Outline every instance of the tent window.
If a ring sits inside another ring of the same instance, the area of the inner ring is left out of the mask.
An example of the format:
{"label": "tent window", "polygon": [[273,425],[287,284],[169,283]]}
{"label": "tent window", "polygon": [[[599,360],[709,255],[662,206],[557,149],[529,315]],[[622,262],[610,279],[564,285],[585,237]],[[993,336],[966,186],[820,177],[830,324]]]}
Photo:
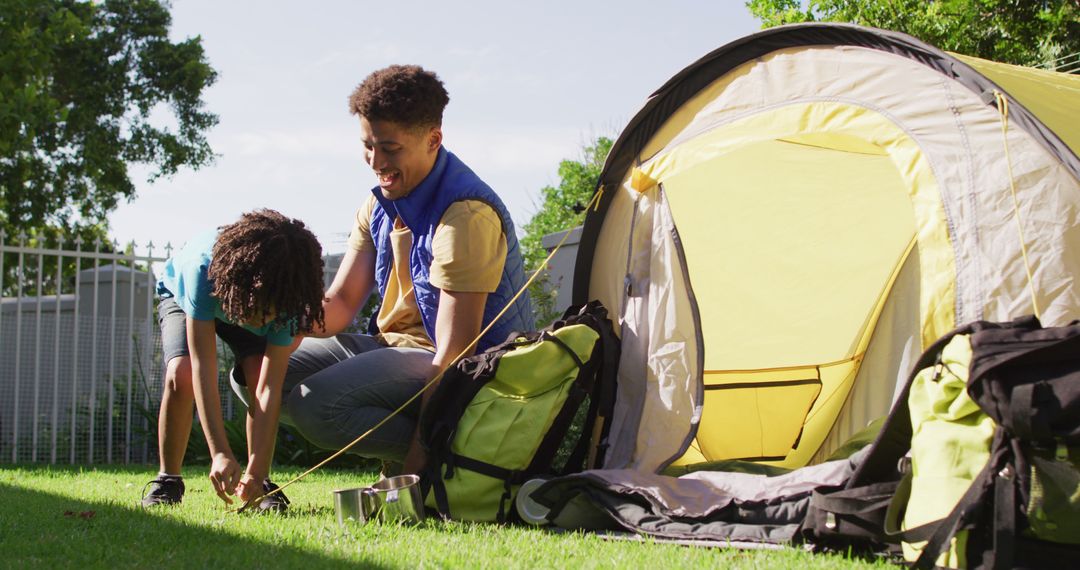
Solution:
{"label": "tent window", "polygon": [[705,386],[705,408],[713,410],[722,410],[722,413],[707,414],[703,417],[697,440],[703,454],[710,459],[781,460],[797,445],[809,412],[823,389],[820,377],[757,382],[738,380]]}

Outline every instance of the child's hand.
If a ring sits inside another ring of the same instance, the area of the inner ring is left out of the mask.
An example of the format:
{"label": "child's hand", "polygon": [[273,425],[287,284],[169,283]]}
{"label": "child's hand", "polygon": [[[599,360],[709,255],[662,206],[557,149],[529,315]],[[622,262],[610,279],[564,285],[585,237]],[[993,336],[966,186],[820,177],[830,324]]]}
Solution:
{"label": "child's hand", "polygon": [[236,493],[242,504],[246,504],[253,499],[262,495],[263,491],[262,478],[258,478],[250,474],[245,473],[236,489]]}
{"label": "child's hand", "polygon": [[222,453],[217,453],[213,459],[209,475],[213,488],[224,502],[231,505],[234,502],[228,496],[234,494],[242,472],[239,464],[232,456]]}

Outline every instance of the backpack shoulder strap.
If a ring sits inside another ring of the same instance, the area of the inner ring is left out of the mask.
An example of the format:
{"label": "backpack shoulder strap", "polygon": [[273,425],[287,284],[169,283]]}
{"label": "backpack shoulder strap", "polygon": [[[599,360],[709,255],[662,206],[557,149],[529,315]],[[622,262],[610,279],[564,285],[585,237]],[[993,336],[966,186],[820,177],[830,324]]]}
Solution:
{"label": "backpack shoulder strap", "polygon": [[[578,441],[564,467],[564,473],[580,471],[584,468],[594,468],[602,466],[607,447],[607,440],[610,429],[610,419],[613,413],[616,393],[618,367],[621,353],[620,343],[606,309],[600,302],[595,300],[581,306],[573,306],[566,311],[564,318],[588,325],[598,333],[599,337],[590,360],[591,369],[587,372],[592,378],[591,382],[585,387],[591,400],[584,425]],[[590,443],[598,422],[601,427],[597,443],[596,454],[590,465],[586,465]]]}
{"label": "backpack shoulder strap", "polygon": [[945,345],[958,333],[954,331],[937,341],[921,355],[914,365],[882,428],[865,459],[857,468],[847,485],[848,489],[864,486],[879,482],[897,480],[899,472],[898,463],[910,449],[912,434],[912,427],[908,403],[911,387],[918,372],[932,365],[938,360]]}
{"label": "backpack shoulder strap", "polygon": [[[912,568],[925,569],[933,568],[940,555],[948,549],[952,538],[967,525],[971,523],[985,505],[987,497],[990,493],[1000,494],[1007,489],[1012,492],[1011,479],[1014,475],[1007,469],[1002,469],[1003,449],[1007,445],[1005,432],[999,427],[995,432],[992,448],[997,451],[991,455],[982,471],[977,475],[949,515],[939,520],[919,527],[921,536],[913,538],[926,538],[926,542],[917,560],[912,564]],[[1000,559],[1011,558],[1011,546],[1003,543],[1012,543],[1011,536],[999,546],[995,537],[995,546],[1007,547],[1008,552],[1000,552]],[[995,511],[995,528],[999,528],[998,514],[1008,514],[999,512],[1003,506],[1013,507],[1011,500],[1008,505],[998,505],[995,499],[993,507]],[[926,528],[932,528],[932,532],[926,537]]]}

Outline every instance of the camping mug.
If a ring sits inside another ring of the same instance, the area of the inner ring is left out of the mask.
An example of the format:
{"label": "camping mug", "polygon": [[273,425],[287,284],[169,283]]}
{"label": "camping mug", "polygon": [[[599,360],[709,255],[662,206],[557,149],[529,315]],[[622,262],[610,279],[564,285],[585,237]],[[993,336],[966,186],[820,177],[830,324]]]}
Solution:
{"label": "camping mug", "polygon": [[333,491],[336,515],[339,525],[345,525],[350,522],[365,522],[367,519],[365,512],[370,512],[372,508],[370,505],[366,509],[364,504],[366,500],[370,504],[371,498],[365,498],[364,491],[369,490],[366,488],[352,488]]}
{"label": "camping mug", "polygon": [[350,521],[361,522],[372,520],[379,520],[384,522],[401,521],[417,523],[425,519],[423,499],[421,495],[418,476],[410,474],[391,477],[378,482],[370,487],[339,490],[334,491],[336,513],[339,524],[343,525]]}
{"label": "camping mug", "polygon": [[425,517],[424,502],[420,491],[419,476],[412,474],[408,474],[386,478],[363,490],[361,505],[368,520],[376,519],[384,522],[401,521],[415,523],[423,521]]}

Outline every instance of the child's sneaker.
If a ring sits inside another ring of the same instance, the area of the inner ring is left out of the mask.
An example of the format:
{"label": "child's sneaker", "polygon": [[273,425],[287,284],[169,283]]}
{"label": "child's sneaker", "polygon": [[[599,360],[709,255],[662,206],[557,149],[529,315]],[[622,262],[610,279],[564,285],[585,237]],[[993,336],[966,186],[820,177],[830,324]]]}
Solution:
{"label": "child's sneaker", "polygon": [[[279,492],[263,497],[257,506],[259,512],[273,512],[282,513],[286,511],[290,502],[283,492]],[[279,488],[279,487],[268,479],[265,479],[263,483],[263,493],[269,493]]]}
{"label": "child's sneaker", "polygon": [[145,494],[141,502],[143,507],[148,507],[158,505],[173,505],[178,504],[182,501],[185,490],[185,486],[182,478],[173,476],[159,475],[157,478],[149,482],[144,488]]}

